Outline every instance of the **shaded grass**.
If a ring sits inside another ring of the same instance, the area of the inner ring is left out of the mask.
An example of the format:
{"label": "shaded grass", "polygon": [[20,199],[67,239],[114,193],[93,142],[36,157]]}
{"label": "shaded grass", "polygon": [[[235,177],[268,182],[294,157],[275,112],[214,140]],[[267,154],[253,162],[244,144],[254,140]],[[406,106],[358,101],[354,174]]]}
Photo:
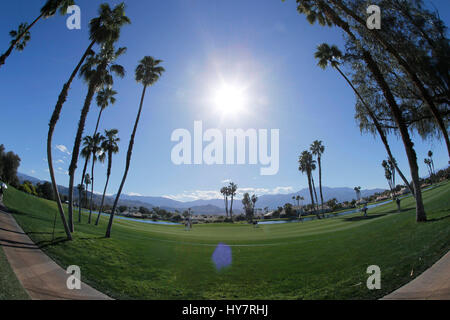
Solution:
{"label": "shaded grass", "polygon": [[[215,224],[195,225],[193,231],[185,232],[183,226],[154,225],[122,220],[115,220],[112,239],[103,238],[108,218],[103,216],[99,227],[86,224],[87,216],[83,215],[83,223],[75,225],[74,241],[52,243],[53,218],[57,213],[55,203],[29,196],[11,188],[7,192],[4,203],[14,211],[16,220],[34,241],[45,244],[43,250],[62,266],[80,265],[83,280],[103,292],[115,298],[128,299],[374,299],[382,297],[408,282],[434,263],[449,250],[450,246],[450,182],[423,193],[425,205],[430,223],[416,223],[413,198],[402,199],[403,212],[396,214],[396,205],[392,203],[375,209],[370,209],[368,218],[361,217],[360,213],[323,220],[273,225],[262,225],[258,228],[243,224]],[[228,268],[217,271],[211,257],[218,243],[224,243],[231,246],[233,262]],[[382,289],[373,291],[366,289],[367,267],[374,264],[380,266],[382,273]],[[64,236],[58,216],[56,238]]]}
{"label": "shaded grass", "polygon": [[0,244],[0,300],[27,300],[30,298],[21,285],[15,274],[11,268],[3,250],[2,246]]}

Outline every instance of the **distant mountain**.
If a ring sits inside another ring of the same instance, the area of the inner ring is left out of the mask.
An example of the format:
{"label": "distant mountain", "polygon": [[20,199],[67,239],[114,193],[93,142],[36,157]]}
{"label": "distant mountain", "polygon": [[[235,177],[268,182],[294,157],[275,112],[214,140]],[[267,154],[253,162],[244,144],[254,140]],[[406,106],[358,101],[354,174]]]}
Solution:
{"label": "distant mountain", "polygon": [[18,172],[17,176],[21,184],[25,182],[23,181],[28,181],[32,183],[33,184],[41,183],[45,182],[41,180],[30,176],[25,174],[19,173]]}
{"label": "distant mountain", "polygon": [[[225,213],[224,199],[197,200],[187,202],[183,202],[164,197],[139,196],[122,194],[119,205],[130,207],[138,207],[142,206],[149,209],[156,207],[170,211],[177,210],[181,212],[190,208],[194,213],[199,214],[217,215]],[[310,198],[309,189],[305,188],[295,193],[286,194],[264,195],[258,197],[257,208],[265,208],[274,209],[287,203],[294,203],[292,197],[299,195],[305,198],[303,204],[311,203]],[[336,188],[322,187],[325,202],[329,200],[335,198],[340,202],[349,201],[356,198],[355,190],[346,187]],[[24,174],[19,173],[18,176],[21,183],[26,180],[32,182],[33,184],[42,183],[43,181]],[[365,197],[385,191],[384,189],[373,189],[369,190],[361,190],[361,196]],[[233,202],[233,212],[237,214],[242,212],[243,208],[242,202],[238,199]],[[116,195],[105,197],[105,203],[109,205],[113,205],[113,203]],[[58,186],[59,192],[64,195],[68,195],[68,188],[62,186]],[[93,198],[95,203],[100,203],[101,199],[101,195],[94,193]],[[317,187],[317,193],[320,203],[320,197],[319,190]],[[78,191],[73,195],[78,198]]]}
{"label": "distant mountain", "polygon": [[[167,209],[173,208],[179,210],[185,210],[186,208],[190,208],[195,212],[202,214],[224,214],[224,200],[222,199],[198,200],[186,202],[178,201],[164,197],[152,197],[136,196],[122,195],[121,200],[141,201],[152,206],[156,206]],[[292,197],[299,195],[305,198],[304,204],[312,202],[310,200],[309,188],[305,188],[295,193],[286,194],[264,195],[258,197],[257,208],[265,208],[274,209],[287,203],[293,203]],[[335,188],[323,187],[324,202],[329,200],[335,198],[340,202],[349,201],[356,198],[355,191],[351,188],[341,187],[343,188]],[[361,196],[366,197],[385,191],[384,189],[373,189],[369,190],[361,190]],[[237,213],[243,210],[243,206],[241,200],[234,200],[233,207],[234,211]],[[317,188],[317,193],[320,201],[319,189]]]}

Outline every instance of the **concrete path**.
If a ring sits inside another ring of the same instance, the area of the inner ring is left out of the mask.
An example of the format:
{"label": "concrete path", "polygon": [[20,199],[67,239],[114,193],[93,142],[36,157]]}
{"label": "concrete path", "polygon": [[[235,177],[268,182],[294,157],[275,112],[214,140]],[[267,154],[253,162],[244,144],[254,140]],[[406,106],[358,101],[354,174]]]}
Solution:
{"label": "concrete path", "polygon": [[11,266],[20,282],[32,300],[109,300],[112,299],[82,282],[81,290],[68,290],[66,283],[69,275],[43,252],[32,241],[17,223],[12,215],[6,212],[6,209],[0,204],[0,243]]}
{"label": "concrete path", "polygon": [[450,300],[450,252],[449,252],[431,267],[414,280],[390,294],[381,299],[384,300]]}

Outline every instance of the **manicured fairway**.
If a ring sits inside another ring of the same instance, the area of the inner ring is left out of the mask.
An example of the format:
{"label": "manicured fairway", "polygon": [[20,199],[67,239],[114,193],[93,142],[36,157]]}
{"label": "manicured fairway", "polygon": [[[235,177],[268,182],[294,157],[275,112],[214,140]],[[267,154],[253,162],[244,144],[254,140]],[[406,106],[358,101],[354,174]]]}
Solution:
{"label": "manicured fairway", "polygon": [[[75,241],[66,242],[58,218],[56,244],[51,243],[51,234],[56,207],[54,203],[31,197],[10,188],[5,198],[6,205],[15,212],[15,218],[23,228],[56,261],[63,266],[76,265],[81,267],[82,279],[101,291],[115,298],[128,299],[369,299],[379,298],[408,282],[434,263],[450,249],[450,182],[423,193],[429,222],[416,224],[412,198],[402,201],[403,213],[396,213],[393,203],[369,211],[369,218],[363,218],[360,213],[325,220],[262,226],[258,228],[248,225],[215,224],[195,225],[192,231],[185,231],[183,226],[152,225],[116,219],[112,239],[103,239],[107,220],[103,218],[99,227],[86,225],[86,215],[82,224],[76,224]],[[219,242],[231,246],[232,264],[227,268],[217,271],[211,257]],[[366,286],[368,265],[379,265],[382,273],[382,290],[369,291]]]}

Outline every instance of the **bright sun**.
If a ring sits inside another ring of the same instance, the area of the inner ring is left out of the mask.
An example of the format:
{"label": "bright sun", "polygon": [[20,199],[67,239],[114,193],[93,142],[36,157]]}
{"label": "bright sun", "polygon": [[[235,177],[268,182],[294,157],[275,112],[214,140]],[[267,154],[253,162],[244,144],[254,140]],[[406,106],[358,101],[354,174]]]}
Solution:
{"label": "bright sun", "polygon": [[243,89],[237,86],[235,86],[224,84],[215,92],[214,102],[219,111],[223,113],[223,114],[236,115],[245,108],[246,102],[246,98]]}

